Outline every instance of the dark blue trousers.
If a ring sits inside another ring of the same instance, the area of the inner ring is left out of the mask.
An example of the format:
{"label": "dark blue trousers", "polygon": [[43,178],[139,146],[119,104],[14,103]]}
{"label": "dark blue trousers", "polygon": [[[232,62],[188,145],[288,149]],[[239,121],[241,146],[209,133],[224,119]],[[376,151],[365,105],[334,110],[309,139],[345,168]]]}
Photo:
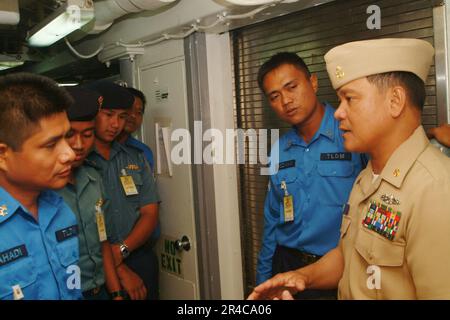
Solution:
{"label": "dark blue trousers", "polygon": [[[314,256],[310,254],[301,252],[295,249],[277,245],[272,261],[272,276],[276,275],[276,274],[294,270],[304,267],[315,262],[320,259],[320,256]],[[297,293],[294,297],[295,299],[300,300],[304,299],[307,300],[322,299],[331,300],[337,300],[337,290],[335,289],[333,290],[306,290],[302,292]]]}

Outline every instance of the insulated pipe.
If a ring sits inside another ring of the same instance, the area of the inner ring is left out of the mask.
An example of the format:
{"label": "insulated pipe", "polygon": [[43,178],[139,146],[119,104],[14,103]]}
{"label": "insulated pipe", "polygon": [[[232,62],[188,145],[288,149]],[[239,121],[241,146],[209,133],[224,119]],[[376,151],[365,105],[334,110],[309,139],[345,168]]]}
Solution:
{"label": "insulated pipe", "polygon": [[20,20],[19,7],[18,0],[0,0],[0,26],[1,24],[10,25],[16,25],[18,24]]}
{"label": "insulated pipe", "polygon": [[95,27],[88,33],[93,34],[99,33],[109,28],[113,24],[114,20],[126,14],[139,12],[149,10],[156,10],[177,0],[106,0],[104,1],[94,1],[95,23]]}

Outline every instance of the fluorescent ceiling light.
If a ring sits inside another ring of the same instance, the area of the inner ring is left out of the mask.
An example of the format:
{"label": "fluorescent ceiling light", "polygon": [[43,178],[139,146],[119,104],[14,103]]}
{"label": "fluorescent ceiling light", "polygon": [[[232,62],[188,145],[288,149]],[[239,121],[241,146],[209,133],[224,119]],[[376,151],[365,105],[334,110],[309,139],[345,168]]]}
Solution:
{"label": "fluorescent ceiling light", "polygon": [[61,87],[68,87],[80,85],[79,84],[78,82],[67,82],[65,83],[59,83],[57,84]]}
{"label": "fluorescent ceiling light", "polygon": [[0,70],[5,70],[11,68],[17,67],[23,65],[24,63],[24,61],[0,61]]}
{"label": "fluorescent ceiling light", "polygon": [[47,18],[32,29],[29,34],[28,41],[29,45],[37,47],[43,47],[51,45],[76,30],[82,27],[94,18],[94,8],[92,0],[67,0]]}
{"label": "fluorescent ceiling light", "polygon": [[[265,4],[272,3],[276,2],[276,0],[226,0],[226,1],[236,5],[249,6],[261,5]],[[299,0],[285,0],[280,3],[291,3],[296,2]]]}
{"label": "fluorescent ceiling light", "polygon": [[19,6],[18,0],[1,0],[0,3],[0,18],[1,24],[13,25],[17,25],[20,21]]}
{"label": "fluorescent ceiling light", "polygon": [[23,65],[25,61],[21,58],[23,57],[17,57],[9,55],[0,54],[0,70],[5,70],[11,68],[17,67]]}

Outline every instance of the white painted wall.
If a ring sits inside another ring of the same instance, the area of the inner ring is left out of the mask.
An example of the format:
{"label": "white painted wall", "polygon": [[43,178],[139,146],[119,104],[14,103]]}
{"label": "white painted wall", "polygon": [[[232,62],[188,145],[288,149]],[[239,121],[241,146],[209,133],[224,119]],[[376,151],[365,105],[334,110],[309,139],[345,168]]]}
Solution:
{"label": "white painted wall", "polygon": [[[237,169],[236,165],[219,164],[214,166],[215,199],[216,207],[220,277],[222,299],[243,299],[243,279],[240,232],[239,205],[237,175]],[[211,127],[220,130],[225,137],[226,129],[234,129],[233,106],[232,77],[229,34],[225,33],[221,35],[211,34],[206,34],[207,60],[209,94],[211,110]]]}

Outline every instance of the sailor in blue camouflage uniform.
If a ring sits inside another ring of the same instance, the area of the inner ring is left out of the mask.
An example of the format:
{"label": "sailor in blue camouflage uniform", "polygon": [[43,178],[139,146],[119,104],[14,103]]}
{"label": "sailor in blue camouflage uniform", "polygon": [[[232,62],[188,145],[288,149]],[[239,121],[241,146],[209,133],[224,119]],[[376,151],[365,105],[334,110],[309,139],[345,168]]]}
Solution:
{"label": "sailor in blue camouflage uniform", "polygon": [[94,150],[88,158],[100,167],[107,194],[110,199],[110,209],[108,213],[110,222],[109,239],[111,243],[118,274],[122,284],[132,299],[158,299],[158,282],[155,274],[158,267],[157,257],[153,250],[149,239],[157,224],[159,196],[157,192],[155,181],[148,163],[143,153],[138,149],[120,144],[115,140],[123,129],[128,115],[128,109],[132,106],[134,98],[126,89],[111,82],[103,81],[90,84],[90,88],[100,93],[103,97],[103,104],[96,118],[96,141]]}
{"label": "sailor in blue camouflage uniform", "polygon": [[[333,116],[335,110],[328,103],[321,104],[316,95],[318,84],[316,75],[311,75],[304,61],[295,54],[285,52],[277,54],[260,67],[258,80],[260,87],[267,97],[271,107],[281,119],[293,126],[272,148],[271,165],[279,170],[270,177],[264,209],[265,219],[263,241],[257,264],[257,285],[274,275],[308,265],[316,261],[338,244],[343,205],[346,204],[354,181],[365,164],[365,158],[355,153],[345,152],[338,122]],[[324,291],[308,290],[297,295],[296,299],[336,299],[336,290]]]}
{"label": "sailor in blue camouflage uniform", "polygon": [[22,73],[0,77],[0,135],[0,299],[81,299],[80,274],[77,264],[79,256],[78,247],[78,230],[75,216],[59,195],[47,189],[61,189],[68,181],[72,162],[76,156],[64,138],[70,127],[65,110],[72,102],[71,97],[53,81],[41,76]]}

